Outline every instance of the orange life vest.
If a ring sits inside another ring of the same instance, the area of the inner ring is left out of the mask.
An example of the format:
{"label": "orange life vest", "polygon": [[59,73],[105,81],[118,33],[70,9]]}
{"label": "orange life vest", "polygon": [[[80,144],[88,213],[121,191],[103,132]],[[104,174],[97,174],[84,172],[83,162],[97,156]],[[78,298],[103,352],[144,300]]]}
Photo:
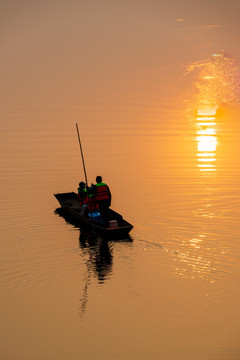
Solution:
{"label": "orange life vest", "polygon": [[96,184],[96,187],[95,198],[97,202],[104,200],[110,200],[109,192],[108,187],[105,183],[100,183]]}
{"label": "orange life vest", "polygon": [[82,189],[78,190],[78,196],[81,207],[84,204],[88,204],[88,197],[87,190],[85,189]]}
{"label": "orange life vest", "polygon": [[95,200],[94,196],[90,195],[88,197],[88,210],[91,212],[98,210],[98,206],[96,202],[96,198]]}
{"label": "orange life vest", "polygon": [[85,189],[83,189],[78,191],[78,195],[80,204],[80,206],[85,205],[87,205],[90,212],[95,211],[98,209],[98,205],[96,204],[96,200],[93,196],[92,194],[88,194],[87,190]]}

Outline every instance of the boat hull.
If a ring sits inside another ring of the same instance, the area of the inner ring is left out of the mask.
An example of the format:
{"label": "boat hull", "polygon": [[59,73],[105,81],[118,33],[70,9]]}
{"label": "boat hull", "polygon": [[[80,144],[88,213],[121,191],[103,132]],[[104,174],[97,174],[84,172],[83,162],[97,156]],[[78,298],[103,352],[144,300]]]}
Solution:
{"label": "boat hull", "polygon": [[118,213],[111,209],[109,209],[109,220],[116,220],[118,225],[117,227],[106,227],[98,223],[91,221],[89,217],[81,215],[81,207],[79,203],[78,196],[76,193],[73,192],[69,193],[62,193],[54,194],[59,203],[66,213],[74,219],[75,223],[78,223],[79,227],[83,227],[96,231],[99,235],[109,237],[121,237],[127,235],[131,231],[133,227],[130,223],[123,219],[123,217]]}

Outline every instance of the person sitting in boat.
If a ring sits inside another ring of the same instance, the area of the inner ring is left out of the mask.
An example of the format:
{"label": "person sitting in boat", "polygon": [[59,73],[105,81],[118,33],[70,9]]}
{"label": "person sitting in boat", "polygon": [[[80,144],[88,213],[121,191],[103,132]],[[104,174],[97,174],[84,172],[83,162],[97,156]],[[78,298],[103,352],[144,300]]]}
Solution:
{"label": "person sitting in boat", "polygon": [[98,207],[92,193],[90,188],[86,186],[84,182],[80,182],[79,184],[78,193],[79,200],[81,208],[81,215],[87,216],[87,214],[98,210]]}
{"label": "person sitting in boat", "polygon": [[96,180],[96,184],[91,187],[95,200],[97,204],[102,218],[105,225],[106,227],[108,224],[108,210],[111,204],[111,193],[109,188],[107,184],[102,182],[102,177],[97,175]]}
{"label": "person sitting in boat", "polygon": [[78,191],[78,196],[81,208],[81,215],[85,215],[87,214],[88,204],[89,202],[87,188],[86,190],[85,183],[80,181]]}

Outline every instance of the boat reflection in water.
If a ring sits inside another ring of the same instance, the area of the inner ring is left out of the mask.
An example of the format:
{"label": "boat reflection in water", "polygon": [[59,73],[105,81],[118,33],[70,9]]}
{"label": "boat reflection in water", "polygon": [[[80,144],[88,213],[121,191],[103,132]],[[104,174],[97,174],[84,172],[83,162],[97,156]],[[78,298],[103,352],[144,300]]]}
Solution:
{"label": "boat reflection in water", "polygon": [[103,284],[106,279],[110,276],[112,272],[113,256],[113,250],[111,245],[108,240],[103,239],[99,237],[93,233],[89,233],[80,229],[79,244],[83,252],[83,256],[85,260],[86,270],[86,274],[84,278],[84,285],[82,297],[81,296],[80,301],[79,312],[82,317],[85,312],[87,306],[88,298],[88,288],[91,283],[91,275],[94,274],[96,275],[100,284]]}
{"label": "boat reflection in water", "polygon": [[197,165],[201,171],[205,172],[216,171],[216,150],[218,142],[216,134],[216,114],[217,108],[208,109],[201,109],[197,110],[197,139],[196,137],[198,152],[197,150],[198,163]]}
{"label": "boat reflection in water", "polygon": [[78,223],[62,208],[56,208],[55,213],[64,218],[67,223],[79,229],[80,232],[79,237],[79,246],[82,251],[83,260],[86,266],[86,273],[84,277],[84,285],[82,297],[81,296],[80,301],[79,312],[82,317],[84,314],[87,306],[88,298],[88,289],[91,283],[92,276],[96,276],[99,284],[104,284],[105,280],[109,279],[112,273],[113,259],[113,250],[114,242],[129,243],[133,241],[129,234],[123,238],[104,238],[99,236],[96,232],[87,230],[83,228],[80,228]]}
{"label": "boat reflection in water", "polygon": [[84,254],[89,256],[88,262],[89,268],[97,277],[99,283],[104,283],[104,282],[112,272],[112,261],[113,257],[112,253],[113,251],[111,243],[106,239],[104,239],[93,233],[88,233],[80,229],[79,243],[80,247],[84,253]]}

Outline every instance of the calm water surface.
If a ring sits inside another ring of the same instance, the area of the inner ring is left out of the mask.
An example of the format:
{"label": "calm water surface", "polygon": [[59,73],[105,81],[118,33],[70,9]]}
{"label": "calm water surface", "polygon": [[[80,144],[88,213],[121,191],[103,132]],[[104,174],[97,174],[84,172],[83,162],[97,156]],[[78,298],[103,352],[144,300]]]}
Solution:
{"label": "calm water surface", "polygon": [[[239,335],[240,331],[239,282],[240,278],[239,209],[240,192],[239,187],[240,165],[239,155],[240,109],[236,107],[190,111],[182,105],[177,111],[175,107],[148,108],[130,105],[109,110],[107,105],[89,116],[90,106],[82,112],[87,121],[75,119],[74,113],[52,111],[51,116],[46,112],[6,109],[1,126],[1,229],[1,338],[1,358],[5,360],[95,359],[234,360],[240,359]],[[134,226],[131,237],[118,242],[106,241],[84,233],[54,211],[59,207],[52,193],[75,191],[83,176],[75,126],[77,120],[80,128],[89,180],[93,182],[96,175],[101,174],[110,187],[113,195],[112,207],[124,215]],[[99,116],[99,125],[90,120]]]}

